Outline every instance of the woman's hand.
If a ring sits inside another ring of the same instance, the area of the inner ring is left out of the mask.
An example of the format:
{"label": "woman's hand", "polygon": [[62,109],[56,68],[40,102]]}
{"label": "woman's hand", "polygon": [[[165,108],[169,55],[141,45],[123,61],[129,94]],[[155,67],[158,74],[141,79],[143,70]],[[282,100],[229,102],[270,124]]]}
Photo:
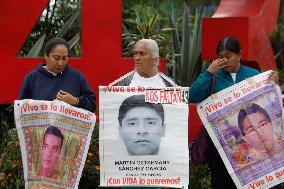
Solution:
{"label": "woman's hand", "polygon": [[209,66],[207,70],[211,73],[214,74],[216,74],[218,70],[226,66],[227,64],[227,59],[225,58],[221,58],[223,59],[219,59],[213,60],[213,61]]}
{"label": "woman's hand", "polygon": [[269,76],[269,79],[273,81],[277,84],[279,84],[279,75],[277,71],[273,71]]}
{"label": "woman's hand", "polygon": [[65,91],[61,90],[57,93],[56,99],[62,101],[63,101],[71,105],[74,105],[75,106],[79,104],[79,99],[73,96],[69,93]]}

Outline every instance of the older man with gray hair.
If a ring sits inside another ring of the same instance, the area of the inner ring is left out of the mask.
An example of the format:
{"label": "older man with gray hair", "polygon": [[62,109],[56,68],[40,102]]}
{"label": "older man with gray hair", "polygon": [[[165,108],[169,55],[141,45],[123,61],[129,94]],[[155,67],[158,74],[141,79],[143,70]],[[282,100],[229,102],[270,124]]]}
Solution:
{"label": "older man with gray hair", "polygon": [[[158,72],[159,60],[159,49],[158,45],[156,41],[152,39],[142,39],[137,41],[134,48],[134,63],[135,61],[134,71],[127,74],[118,79],[117,85],[122,86],[131,86],[135,87],[139,86],[147,88],[159,88],[170,87],[176,84],[172,80],[163,74]],[[127,187],[127,189],[136,189],[143,188],[145,187]],[[149,187],[152,189],[162,189],[159,187]],[[126,187],[122,187],[123,189]]]}
{"label": "older man with gray hair", "polygon": [[165,75],[158,72],[159,60],[159,49],[158,45],[156,41],[152,39],[142,39],[138,41],[137,41],[134,48],[134,59],[135,65],[134,67],[135,71],[122,77],[121,78],[117,85],[122,86],[138,86],[158,88],[169,87],[173,85],[173,81]]}

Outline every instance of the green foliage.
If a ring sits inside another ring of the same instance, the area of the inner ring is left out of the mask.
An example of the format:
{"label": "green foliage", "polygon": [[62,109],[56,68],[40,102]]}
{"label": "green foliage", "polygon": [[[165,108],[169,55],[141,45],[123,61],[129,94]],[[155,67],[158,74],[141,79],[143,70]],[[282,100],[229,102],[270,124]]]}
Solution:
{"label": "green foliage", "polygon": [[[174,78],[175,78],[177,83],[182,86],[189,86],[195,79],[199,74],[196,70],[199,59],[201,52],[201,20],[203,16],[207,13],[200,7],[196,8],[192,26],[192,28],[189,26],[191,25],[190,18],[189,8],[187,4],[184,4],[182,20],[181,35],[179,33],[178,25],[173,11],[169,16],[169,22],[172,29],[171,34],[174,54],[174,58],[172,62]],[[181,38],[181,43],[179,42]]]}
{"label": "green foliage", "polygon": [[46,33],[44,33],[37,41],[33,47],[32,47],[27,55],[27,57],[37,57],[40,52],[44,42],[46,35]]}
{"label": "green foliage", "polygon": [[45,9],[39,20],[34,27],[33,30],[18,54],[18,57],[36,57],[44,55],[44,50],[43,46],[49,39],[53,37],[58,36],[65,38],[68,42],[70,46],[70,56],[75,57],[79,57],[81,54],[80,34],[81,26],[81,0],[64,0],[60,1],[58,0],[54,0],[49,3]]}
{"label": "green foliage", "polygon": [[[123,56],[129,56],[127,57],[133,56],[133,49],[136,42],[141,39],[145,38],[149,38],[157,41],[158,44],[160,49],[160,55],[163,57],[167,55],[168,50],[168,46],[167,39],[165,34],[161,33],[161,31],[159,28],[159,21],[160,19],[158,10],[154,10],[153,8],[142,5],[137,5],[132,8],[132,9],[135,14],[135,19],[131,18],[128,18],[124,20],[123,25],[123,32],[122,36],[123,44]],[[136,27],[133,27],[132,31],[128,30],[126,26],[127,26],[131,25],[132,24]]]}
{"label": "green foliage", "polygon": [[[166,59],[167,65],[167,74],[175,79],[176,83],[182,86],[189,86],[200,73],[202,64],[200,60],[201,48],[201,20],[207,13],[203,7],[191,8],[195,11],[194,15],[190,14],[190,7],[185,3],[182,4],[181,1],[175,3],[173,2],[163,1],[158,5],[153,2],[140,1],[140,4],[132,5],[127,10],[124,6],[123,10],[126,10],[123,20],[123,33],[122,37],[123,41],[123,55],[131,58],[134,45],[138,39],[145,38],[152,38],[158,42],[160,49],[160,56]],[[181,14],[180,8],[183,8],[183,14]]]}
{"label": "green foliage", "polygon": [[21,154],[20,149],[20,144],[18,140],[17,133],[16,129],[15,128],[7,131],[4,141],[1,141],[0,146],[1,151],[0,156],[0,188],[4,188],[11,189],[19,188],[24,186],[23,170]]}
{"label": "green foliage", "polygon": [[0,150],[0,188],[13,189],[21,188],[24,186],[22,161],[20,149],[20,144],[17,136],[17,132],[15,128],[13,112],[13,106],[8,104],[1,104],[0,107]]}
{"label": "green foliage", "polygon": [[4,143],[7,139],[6,136],[7,132],[10,128],[11,122],[13,123],[13,113],[12,115],[9,109],[10,106],[2,104],[1,106],[0,104],[0,129],[1,127],[0,132],[0,142],[1,142],[0,144],[2,144],[2,140]]}
{"label": "green foliage", "polygon": [[85,164],[80,182],[80,188],[84,188],[89,189],[94,188],[94,186],[98,186],[100,183],[100,171],[99,150],[99,125],[96,125],[91,140],[89,148],[89,150]]}
{"label": "green foliage", "polygon": [[190,164],[190,175],[189,184],[191,189],[211,189],[211,178],[210,171],[208,165],[196,165]]}

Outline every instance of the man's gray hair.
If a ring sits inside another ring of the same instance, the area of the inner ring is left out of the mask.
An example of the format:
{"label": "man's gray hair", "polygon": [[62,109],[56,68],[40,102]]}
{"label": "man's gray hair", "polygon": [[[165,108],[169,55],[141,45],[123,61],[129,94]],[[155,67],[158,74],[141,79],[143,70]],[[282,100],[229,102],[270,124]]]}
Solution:
{"label": "man's gray hair", "polygon": [[137,42],[136,44],[141,42],[147,44],[147,46],[150,50],[151,52],[152,58],[158,58],[159,60],[159,49],[158,45],[156,41],[152,39],[142,39],[138,41]]}

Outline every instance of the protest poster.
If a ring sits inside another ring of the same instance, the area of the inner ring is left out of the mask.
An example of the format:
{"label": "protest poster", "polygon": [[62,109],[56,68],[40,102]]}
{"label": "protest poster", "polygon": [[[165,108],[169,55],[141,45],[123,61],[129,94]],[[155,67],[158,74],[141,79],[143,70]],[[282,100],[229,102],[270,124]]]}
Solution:
{"label": "protest poster", "polygon": [[245,80],[221,91],[212,95],[198,105],[198,112],[204,125],[217,149],[230,175],[238,188],[251,189],[269,188],[284,181],[284,154],[283,115],[283,111],[281,93],[279,86],[272,82],[269,78],[270,70]]}
{"label": "protest poster", "polygon": [[90,112],[70,105],[64,102],[56,100],[52,101],[29,100],[15,100],[14,105],[14,112],[17,130],[20,142],[22,159],[24,170],[25,188],[34,189],[47,189],[51,188],[56,189],[77,189],[86,158],[93,129],[94,129],[96,118],[95,114]]}
{"label": "protest poster", "polygon": [[147,89],[140,87],[110,86],[112,87],[100,87],[99,96],[100,94],[100,133],[99,137],[100,153],[100,186],[106,186],[110,187],[121,186],[141,186],[143,187],[156,186],[178,188],[188,188],[189,172],[188,133],[188,115],[187,94],[188,88]]}

